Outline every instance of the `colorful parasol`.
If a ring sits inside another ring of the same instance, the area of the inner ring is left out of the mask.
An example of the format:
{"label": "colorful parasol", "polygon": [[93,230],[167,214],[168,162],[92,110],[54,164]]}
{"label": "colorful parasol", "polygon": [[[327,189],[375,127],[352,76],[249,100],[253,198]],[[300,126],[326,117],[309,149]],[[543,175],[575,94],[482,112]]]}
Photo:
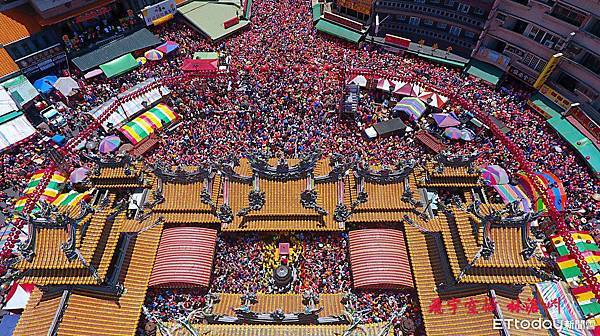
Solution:
{"label": "colorful parasol", "polygon": [[153,61],[157,61],[163,58],[164,56],[165,55],[161,52],[155,49],[151,49],[144,54],[144,57],[148,60]]}
{"label": "colorful parasol", "polygon": [[121,142],[120,138],[118,136],[112,135],[104,138],[100,143],[98,148],[99,152],[104,154],[109,153],[114,151],[120,146]]}
{"label": "colorful parasol", "polygon": [[505,184],[509,183],[509,177],[505,169],[497,165],[489,165],[481,169],[482,178],[490,185],[496,185]]}
{"label": "colorful parasol", "polygon": [[71,172],[69,181],[74,184],[77,183],[83,182],[87,177],[89,170],[85,168],[81,167],[77,168]]}
{"label": "colorful parasol", "polygon": [[380,78],[379,80],[378,78],[377,87],[378,89],[386,91],[390,91],[392,84],[388,79]]}
{"label": "colorful parasol", "polygon": [[435,114],[431,114],[431,115],[438,126],[443,128],[450,127],[458,126],[462,123],[458,120],[457,120],[453,114],[443,113],[433,113]]}
{"label": "colorful parasol", "polygon": [[466,141],[472,141],[475,137],[475,133],[471,130],[467,128],[463,129],[461,129],[461,139],[462,139]]}
{"label": "colorful parasol", "polygon": [[136,59],[137,63],[141,66],[147,63],[147,59],[144,57],[139,57],[137,58]]}
{"label": "colorful parasol", "polygon": [[427,108],[424,103],[417,98],[411,97],[405,97],[397,103],[395,107],[392,110],[395,112],[400,112],[400,111],[405,113],[409,116],[411,120],[418,120],[423,114]]}
{"label": "colorful parasol", "polygon": [[497,185],[493,185],[493,187],[501,197],[504,203],[504,204],[508,204],[517,202],[519,208],[525,212],[532,212],[531,202],[525,193],[521,189],[520,187],[508,184],[499,184]]}
{"label": "colorful parasol", "polygon": [[[549,172],[536,172],[535,177],[544,186],[544,190],[548,190],[552,201],[558,211],[564,211],[566,208],[566,196],[563,184],[555,175]],[[546,207],[541,196],[534,187],[534,182],[527,176],[523,173],[519,173],[519,183],[532,200],[535,200],[535,211],[545,211]]]}
{"label": "colorful parasol", "polygon": [[433,92],[421,92],[418,97],[429,105],[437,108],[441,108],[447,103],[448,99],[447,97],[438,94]]}
{"label": "colorful parasol", "polygon": [[156,49],[164,54],[168,54],[178,49],[180,45],[172,41],[166,41],[165,43],[156,48]]}
{"label": "colorful parasol", "polygon": [[462,138],[462,132],[460,129],[453,127],[448,127],[450,128],[446,128],[443,133],[447,138],[456,140]]}

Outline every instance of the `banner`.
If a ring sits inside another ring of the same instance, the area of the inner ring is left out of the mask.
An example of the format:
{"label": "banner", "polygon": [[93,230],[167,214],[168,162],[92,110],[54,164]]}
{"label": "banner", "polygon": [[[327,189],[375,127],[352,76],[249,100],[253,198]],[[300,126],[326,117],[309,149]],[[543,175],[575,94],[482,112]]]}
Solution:
{"label": "banner", "polygon": [[539,92],[565,110],[569,109],[572,103],[572,102],[567,99],[559,93],[547,85],[545,84],[539,88]]}
{"label": "banner", "polygon": [[146,7],[141,11],[147,26],[153,25],[153,22],[158,20],[166,16],[175,14],[177,9],[176,5],[175,0],[166,0],[156,4]]}
{"label": "banner", "polygon": [[552,72],[554,71],[563,55],[562,53],[557,53],[551,57],[537,79],[533,86],[534,88],[539,89],[546,81]]}

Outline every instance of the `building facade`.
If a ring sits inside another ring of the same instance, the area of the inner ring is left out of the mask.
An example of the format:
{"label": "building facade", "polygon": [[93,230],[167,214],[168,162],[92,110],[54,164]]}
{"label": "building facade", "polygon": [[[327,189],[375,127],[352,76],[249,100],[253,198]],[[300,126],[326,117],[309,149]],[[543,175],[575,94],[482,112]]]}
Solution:
{"label": "building facade", "polygon": [[372,22],[380,22],[372,26],[372,34],[381,37],[390,34],[408,38],[415,42],[422,40],[425,45],[431,46],[435,45],[440,49],[451,47],[453,53],[465,57],[469,57],[479,38],[493,4],[493,0],[481,0],[477,1],[467,0],[377,0],[374,5],[374,15],[379,17]]}
{"label": "building facade", "polygon": [[565,110],[569,110],[571,104],[579,103],[578,109],[582,110],[596,125],[600,124],[600,60],[600,0],[497,0],[492,9],[487,23],[477,47],[473,54],[473,58],[495,65],[505,71],[507,75],[513,77],[534,88]]}

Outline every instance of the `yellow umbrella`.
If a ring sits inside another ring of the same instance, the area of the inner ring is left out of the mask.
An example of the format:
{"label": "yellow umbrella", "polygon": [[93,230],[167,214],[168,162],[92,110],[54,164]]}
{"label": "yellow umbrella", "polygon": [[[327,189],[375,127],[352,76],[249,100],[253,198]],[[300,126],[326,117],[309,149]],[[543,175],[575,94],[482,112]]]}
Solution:
{"label": "yellow umbrella", "polygon": [[138,57],[136,60],[140,66],[145,64],[147,61],[148,60],[144,57]]}

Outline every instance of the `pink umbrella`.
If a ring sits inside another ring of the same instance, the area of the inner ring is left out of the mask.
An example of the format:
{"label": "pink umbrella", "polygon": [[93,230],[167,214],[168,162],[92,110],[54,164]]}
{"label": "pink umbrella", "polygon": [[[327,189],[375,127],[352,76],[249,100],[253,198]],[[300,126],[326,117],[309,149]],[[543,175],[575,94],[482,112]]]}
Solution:
{"label": "pink umbrella", "polygon": [[85,180],[89,171],[88,169],[81,167],[80,168],[76,168],[70,175],[70,182],[74,184],[79,183]]}
{"label": "pink umbrella", "polygon": [[100,153],[106,154],[114,151],[120,146],[121,142],[120,138],[118,136],[112,135],[104,138],[100,143],[98,148]]}
{"label": "pink umbrella", "polygon": [[393,93],[403,95],[409,96],[413,96],[413,88],[412,84],[403,82],[397,82],[395,87]]}
{"label": "pink umbrella", "polygon": [[392,84],[388,79],[380,78],[379,80],[378,78],[377,87],[378,89],[386,91],[390,91]]}
{"label": "pink umbrella", "polygon": [[429,105],[434,107],[441,108],[445,105],[448,100],[448,98],[446,97],[433,92],[422,92],[418,97]]}

